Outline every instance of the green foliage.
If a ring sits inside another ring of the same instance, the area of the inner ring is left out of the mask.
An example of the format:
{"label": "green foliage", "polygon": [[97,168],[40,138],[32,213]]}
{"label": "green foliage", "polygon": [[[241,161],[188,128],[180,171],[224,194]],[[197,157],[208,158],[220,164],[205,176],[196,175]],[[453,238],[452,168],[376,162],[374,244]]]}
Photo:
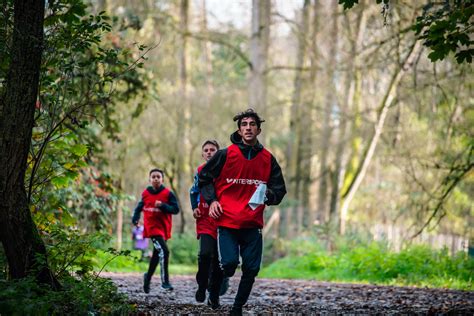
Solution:
{"label": "green foliage", "polygon": [[474,1],[470,0],[463,0],[452,3],[452,1],[445,1],[439,4],[429,3],[424,7],[422,15],[418,17],[413,28],[420,39],[424,40],[424,45],[432,50],[428,56],[432,62],[446,58],[450,52],[454,52],[456,60],[459,64],[464,62],[471,63],[474,55],[474,49],[471,47],[474,42],[470,37],[471,30],[473,26],[472,20],[472,16],[474,12]]}
{"label": "green foliage", "polygon": [[67,226],[75,224],[87,231],[97,231],[103,228],[110,228],[112,215],[120,200],[127,200],[131,197],[122,193],[116,186],[115,182],[110,174],[102,172],[97,168],[88,165],[85,157],[88,152],[88,147],[78,143],[79,138],[77,134],[69,132],[49,143],[40,165],[37,165],[36,179],[51,179],[49,184],[43,181],[39,183],[33,181],[31,186],[33,199],[36,203],[32,207],[33,212],[42,212],[50,221],[53,218],[46,214],[55,215],[57,221],[61,221]]}
{"label": "green foliage", "polygon": [[[113,27],[108,16],[102,12],[97,15],[87,15],[86,8],[82,0],[52,2],[48,8],[49,15],[45,18],[45,47],[41,75],[40,97],[36,119],[38,129],[43,132],[50,133],[55,130],[60,130],[65,127],[78,133],[83,141],[88,142],[92,148],[99,148],[87,129],[91,122],[101,120],[104,129],[112,137],[118,130],[118,124],[112,117],[115,108],[110,105],[119,101],[125,101],[136,95],[144,86],[140,73],[135,66],[142,64],[143,56],[133,55],[130,48],[125,46],[117,35],[112,35],[111,31]],[[51,135],[45,134],[45,141],[50,141]],[[138,46],[135,53],[142,50],[143,46]]]}
{"label": "green foliage", "polygon": [[[93,267],[94,271],[99,271],[103,268],[104,271],[121,272],[134,272],[147,271],[150,257],[146,257],[141,261],[141,251],[137,250],[125,250],[121,252],[117,252],[112,249],[104,250],[111,242],[110,238],[100,234],[96,233],[90,236],[96,236],[93,244],[97,249],[89,253],[84,260],[89,260]],[[194,234],[174,234],[172,238],[167,242],[170,250],[170,272],[173,274],[192,274],[196,272],[197,266],[197,258],[199,243]],[[151,242],[148,250],[150,255],[152,251]],[[84,243],[88,243],[86,240]]]}
{"label": "green foliage", "polygon": [[[124,255],[116,256],[109,252],[98,250],[91,259],[94,263],[96,269],[103,266],[104,267],[103,271],[114,272],[143,272],[148,270],[149,258],[144,260],[140,260],[141,255],[140,251],[136,250],[131,251],[129,255]],[[170,275],[185,275],[196,274],[197,266],[195,263],[191,264],[183,264],[178,262],[179,258],[175,258],[174,250],[170,248],[171,256],[169,268]]]}
{"label": "green foliage", "polygon": [[103,229],[111,229],[112,218],[117,208],[120,201],[133,199],[132,197],[122,193],[116,186],[115,181],[110,174],[103,172],[96,168],[92,167],[86,167],[81,170],[78,177],[74,180],[74,185],[70,185],[66,187],[57,188],[57,190],[46,193],[45,196],[49,201],[49,205],[55,209],[66,210],[75,218],[77,224],[85,230],[91,232]]}
{"label": "green foliage", "polygon": [[[113,141],[118,141],[119,124],[114,117],[115,110],[114,104],[126,101],[135,96],[145,87],[142,78],[143,72],[136,69],[145,59],[139,52],[143,51],[144,46],[130,47],[123,43],[118,35],[111,32],[115,23],[120,24],[118,20],[112,20],[102,12],[97,15],[89,15],[84,0],[65,0],[49,2],[47,6],[44,29],[45,39],[41,73],[39,99],[36,105],[35,122],[26,178],[29,199],[32,203],[32,211],[48,213],[62,219],[61,214],[67,214],[66,218],[75,217],[77,221],[69,220],[86,231],[95,231],[105,227],[110,228],[111,217],[119,201],[129,199],[117,187],[117,183],[110,174],[101,171],[107,162],[103,159],[99,159],[102,143],[98,135],[104,130]],[[4,15],[5,19],[12,17]]]}
{"label": "green foliage", "polygon": [[[91,274],[93,270],[97,268],[94,261],[90,258],[96,255],[100,248],[107,244],[110,239],[108,235],[101,233],[83,234],[72,228],[67,228],[56,225],[52,225],[48,230],[47,238],[48,258],[51,267],[58,276],[76,274],[81,276]],[[113,253],[113,249],[108,251]]]}
{"label": "green foliage", "polygon": [[[38,153],[43,153],[42,159],[40,164],[30,164],[30,168],[26,180],[30,187],[29,196],[34,197],[42,194],[42,190],[46,184],[45,181],[50,180],[53,187],[57,189],[64,188],[70,185],[76,179],[79,174],[79,170],[87,165],[84,159],[88,151],[88,147],[82,144],[78,143],[78,136],[71,131],[64,131],[61,135],[58,131],[51,134],[51,141],[48,143],[47,148],[41,135],[37,127],[33,132],[32,139],[32,147],[42,148]],[[31,178],[32,174],[36,174],[35,178]],[[35,159],[35,157],[30,158]]]}
{"label": "green foliage", "polygon": [[389,250],[386,244],[381,242],[367,242],[349,246],[352,243],[339,244],[335,251],[329,252],[317,246],[307,249],[309,242],[294,241],[288,256],[270,264],[261,271],[260,276],[275,278],[302,278],[328,281],[363,282],[400,285],[408,285],[455,288],[472,290],[474,288],[472,283],[474,275],[474,259],[461,252],[451,257],[446,249],[440,250],[432,250],[424,246],[409,246],[398,253]]}
{"label": "green foliage", "polygon": [[188,265],[193,265],[197,264],[197,257],[199,246],[199,241],[197,240],[195,235],[191,233],[185,234],[174,234],[172,238],[168,242],[169,247],[173,262],[176,263]]}
{"label": "green foliage", "polygon": [[117,256],[112,253],[102,250],[98,250],[90,259],[94,264],[98,272],[103,266],[103,271],[122,272],[133,272],[146,271],[148,268],[148,260],[140,261],[141,254],[140,251],[130,251],[130,254],[126,256],[122,255],[121,256]]}
{"label": "green foliage", "polygon": [[[91,234],[83,234],[75,229],[55,221],[50,221],[43,213],[35,213],[35,219],[41,231],[47,247],[49,267],[62,285],[61,290],[55,291],[43,285],[38,285],[34,280],[29,278],[13,281],[7,281],[3,279],[0,282],[0,309],[7,314],[29,315],[58,314],[68,314],[81,315],[89,313],[110,314],[124,314],[132,312],[132,308],[126,301],[126,297],[118,293],[116,287],[111,281],[98,277],[96,271],[100,271],[107,262],[97,262],[93,258],[105,251],[97,250],[110,242],[110,237],[106,234],[95,233]],[[119,252],[110,249],[106,251],[113,257],[124,256],[128,255],[129,251]],[[5,266],[6,261],[2,253],[0,262]]]}
{"label": "green foliage", "polygon": [[[413,26],[413,30],[418,37],[423,41],[424,46],[429,47],[431,51],[428,56],[432,62],[445,59],[451,52],[455,53],[457,63],[471,63],[474,55],[473,41],[470,36],[472,31],[473,24],[474,0],[458,0],[454,1],[446,0],[439,2],[434,2],[430,1],[424,6],[422,15],[418,16]],[[339,4],[343,5],[344,9],[350,9],[360,1],[356,0],[339,0]],[[388,6],[391,0],[376,0],[377,3],[383,3]],[[385,6],[382,11],[386,14]]]}
{"label": "green foliage", "polygon": [[[472,127],[474,122],[469,103],[471,91],[472,80],[469,71],[465,72],[468,65],[459,66],[455,76],[459,82],[464,82],[464,85],[444,85],[442,90],[434,95],[435,109],[425,108],[417,113],[414,109],[406,109],[404,114],[406,125],[416,127],[414,131],[406,130],[403,137],[410,140],[407,144],[412,152],[408,157],[400,156],[402,162],[396,163],[406,165],[406,178],[404,186],[398,186],[405,191],[398,194],[407,196],[407,201],[401,205],[405,210],[398,208],[397,212],[403,215],[411,210],[416,210],[414,221],[419,225],[417,230],[425,226],[429,229],[437,229],[441,232],[451,232],[468,237],[472,235],[469,221],[465,218],[470,218],[474,210],[472,201],[473,185],[472,169],[474,165],[474,142],[472,136]],[[424,99],[433,95],[431,91],[420,92],[419,98]],[[429,141],[432,135],[436,141],[431,146],[421,146]],[[369,192],[373,195],[378,193]]]}
{"label": "green foliage", "polygon": [[[354,5],[359,3],[359,0],[339,0],[339,4],[342,4],[344,9],[351,9]],[[376,0],[377,5],[378,4],[382,3],[387,4],[389,4],[390,0]]]}
{"label": "green foliage", "polygon": [[345,10],[350,9],[356,4],[358,4],[359,1],[357,0],[339,0],[339,2],[338,3],[343,5],[343,7]]}
{"label": "green foliage", "polygon": [[[192,274],[196,272],[197,264],[197,258],[199,242],[196,238],[194,234],[174,234],[172,238],[167,242],[170,250],[170,272],[173,274]],[[110,251],[98,250],[89,259],[93,262],[95,269],[104,266],[104,271],[121,272],[135,272],[144,271],[148,270],[149,256],[140,261],[142,251],[136,250],[129,251],[126,255],[121,254],[117,255]],[[149,249],[150,255],[152,251],[151,245]]]}
{"label": "green foliage", "polygon": [[54,291],[47,287],[38,285],[35,281],[29,278],[13,281],[0,281],[0,310],[7,315],[75,315],[98,314],[128,314],[133,311],[133,307],[126,303],[126,299],[125,295],[118,293],[115,285],[109,280],[90,276],[81,278],[80,281],[76,278],[69,276],[60,279],[63,288],[59,291]]}

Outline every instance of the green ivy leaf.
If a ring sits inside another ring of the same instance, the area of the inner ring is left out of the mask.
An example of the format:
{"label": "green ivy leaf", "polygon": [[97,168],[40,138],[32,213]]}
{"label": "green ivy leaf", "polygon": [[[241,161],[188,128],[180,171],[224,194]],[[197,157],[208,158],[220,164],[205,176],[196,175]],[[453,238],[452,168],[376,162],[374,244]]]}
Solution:
{"label": "green ivy leaf", "polygon": [[76,155],[82,157],[86,155],[88,151],[88,147],[86,145],[80,144],[76,144],[70,148],[71,152]]}
{"label": "green ivy leaf", "polygon": [[68,186],[71,180],[71,178],[67,176],[59,176],[61,177],[56,177],[51,180],[51,183],[58,189],[64,188]]}
{"label": "green ivy leaf", "polygon": [[474,53],[474,49],[470,49],[468,50],[464,50],[457,53],[455,55],[456,60],[459,64],[464,62],[471,63],[472,63],[472,61]]}

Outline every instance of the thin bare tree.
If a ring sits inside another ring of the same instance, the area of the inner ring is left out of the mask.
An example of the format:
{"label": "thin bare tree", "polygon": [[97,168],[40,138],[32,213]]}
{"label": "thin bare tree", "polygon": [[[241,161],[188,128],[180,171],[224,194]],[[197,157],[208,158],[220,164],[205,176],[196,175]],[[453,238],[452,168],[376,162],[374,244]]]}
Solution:
{"label": "thin bare tree", "polygon": [[[177,149],[178,153],[176,159],[176,163],[177,167],[176,172],[176,194],[180,196],[184,196],[186,178],[185,167],[185,158],[188,152],[188,144],[190,125],[191,112],[190,105],[187,94],[188,87],[187,60],[187,38],[189,14],[189,0],[180,0],[179,17],[180,40],[178,50],[178,62],[179,84],[178,99],[182,102],[176,107],[177,126]],[[179,232],[184,233],[186,221],[185,219],[184,212],[180,211],[180,221]],[[183,210],[183,205],[180,205],[180,209]]]}
{"label": "thin bare tree", "polygon": [[359,9],[356,21],[355,33],[352,33],[349,18],[347,13],[345,14],[346,28],[349,32],[348,38],[350,47],[345,83],[344,95],[345,95],[344,101],[339,106],[339,113],[338,140],[335,155],[335,163],[334,170],[332,174],[330,206],[330,219],[332,223],[339,225],[339,212],[340,192],[342,187],[342,183],[345,175],[345,169],[348,156],[347,151],[349,136],[349,121],[350,115],[353,111],[354,104],[360,103],[361,75],[361,70],[358,51],[360,50],[366,27],[368,11],[363,8]]}
{"label": "thin bare tree", "polygon": [[405,56],[397,66],[386,89],[384,96],[381,101],[377,113],[377,119],[371,139],[364,151],[362,158],[354,177],[347,190],[342,195],[343,200],[340,211],[340,233],[342,234],[346,233],[347,219],[349,207],[361,183],[364,178],[376,149],[376,147],[382,133],[386,117],[389,109],[396,97],[399,84],[401,80],[407,71],[417,55],[421,45],[418,41],[415,41],[409,48]]}
{"label": "thin bare tree", "polygon": [[266,73],[270,36],[270,22],[271,0],[252,0],[252,7],[251,32],[249,51],[251,66],[248,83],[249,105],[262,113],[264,118],[266,113],[267,92]]}
{"label": "thin bare tree", "polygon": [[327,78],[327,84],[322,121],[323,125],[321,134],[320,171],[320,177],[318,197],[318,205],[317,209],[320,217],[320,221],[323,222],[327,219],[328,207],[327,209],[328,187],[328,182],[330,174],[329,160],[332,131],[333,127],[331,123],[332,112],[336,102],[336,88],[335,83],[336,59],[338,43],[338,31],[339,23],[338,12],[339,6],[334,0],[331,7],[331,18],[332,22],[330,34],[331,43],[330,44],[326,76]]}

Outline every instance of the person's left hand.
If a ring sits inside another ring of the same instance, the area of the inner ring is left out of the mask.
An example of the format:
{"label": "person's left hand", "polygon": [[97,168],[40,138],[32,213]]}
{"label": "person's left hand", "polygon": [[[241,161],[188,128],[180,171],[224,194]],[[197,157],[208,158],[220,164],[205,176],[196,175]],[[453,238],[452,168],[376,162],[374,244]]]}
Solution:
{"label": "person's left hand", "polygon": [[196,219],[200,217],[201,217],[201,213],[199,208],[197,208],[193,210],[193,217]]}
{"label": "person's left hand", "polygon": [[222,207],[218,201],[216,200],[211,203],[209,211],[209,216],[214,219],[218,219],[223,213],[223,211]]}
{"label": "person's left hand", "polygon": [[155,207],[161,207],[163,203],[161,201],[157,200],[156,202],[155,200]]}

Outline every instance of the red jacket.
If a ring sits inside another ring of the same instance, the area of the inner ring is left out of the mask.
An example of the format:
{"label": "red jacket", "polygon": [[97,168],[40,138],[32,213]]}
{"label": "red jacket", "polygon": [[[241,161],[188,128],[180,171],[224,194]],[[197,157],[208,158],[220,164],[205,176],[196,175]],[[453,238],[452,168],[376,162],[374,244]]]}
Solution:
{"label": "red jacket", "polygon": [[[198,207],[200,211],[201,215],[200,217],[196,219],[196,233],[198,239],[200,234],[207,234],[211,236],[215,239],[217,239],[217,226],[215,220],[209,216],[209,206],[201,194],[199,197],[199,202]],[[198,167],[197,172],[199,173],[202,169],[205,164]]]}
{"label": "red jacket", "polygon": [[142,194],[143,207],[144,219],[144,237],[162,236],[166,241],[171,238],[172,218],[172,214],[166,213],[155,207],[155,202],[160,201],[164,203],[169,203],[170,192],[166,187],[158,193],[154,194],[150,193],[146,188]]}
{"label": "red jacket", "polygon": [[220,203],[224,212],[216,221],[218,226],[238,229],[241,228],[262,228],[264,224],[263,217],[263,212],[266,205],[260,205],[253,211],[248,204],[248,203],[260,183],[267,183],[270,177],[271,167],[271,154],[266,149],[262,149],[253,159],[248,160],[245,158],[237,145],[233,144],[227,148],[227,158],[220,175],[215,179],[214,186],[216,193],[217,199]]}

